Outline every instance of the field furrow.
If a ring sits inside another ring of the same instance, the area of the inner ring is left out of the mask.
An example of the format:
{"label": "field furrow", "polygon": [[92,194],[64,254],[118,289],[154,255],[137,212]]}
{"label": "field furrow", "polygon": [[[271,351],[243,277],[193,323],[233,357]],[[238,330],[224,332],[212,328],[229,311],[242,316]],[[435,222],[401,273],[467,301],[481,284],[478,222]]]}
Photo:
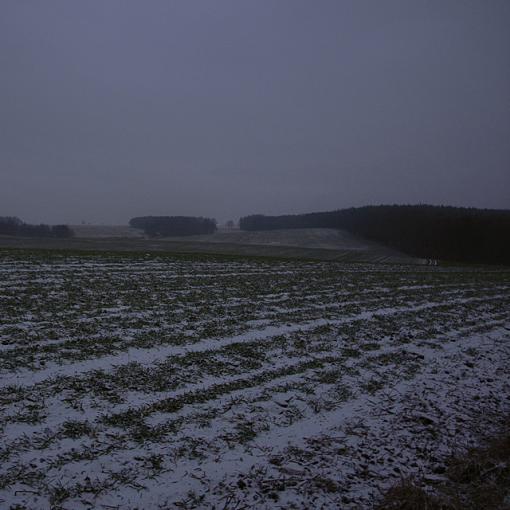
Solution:
{"label": "field furrow", "polygon": [[7,508],[198,508],[221,507],[300,508],[338,506],[349,508],[368,507],[384,488],[410,471],[427,473],[439,466],[458,443],[474,444],[510,411],[510,271],[481,268],[438,268],[182,256],[5,252],[0,255],[0,506]]}

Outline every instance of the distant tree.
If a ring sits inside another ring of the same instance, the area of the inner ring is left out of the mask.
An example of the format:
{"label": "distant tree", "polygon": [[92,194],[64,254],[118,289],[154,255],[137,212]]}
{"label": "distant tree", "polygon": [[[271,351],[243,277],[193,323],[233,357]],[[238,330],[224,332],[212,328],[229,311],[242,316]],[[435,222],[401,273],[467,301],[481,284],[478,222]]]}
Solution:
{"label": "distant tree", "polygon": [[74,236],[74,234],[73,230],[66,225],[56,225],[51,228],[52,232],[52,236],[58,238],[70,238]]}
{"label": "distant tree", "polygon": [[181,236],[205,234],[210,234],[216,231],[217,227],[215,219],[199,217],[171,216],[148,216],[132,218],[129,222],[130,226],[136,228],[143,229],[146,234],[152,237],[161,236]]}
{"label": "distant tree", "polygon": [[17,235],[18,232],[23,223],[19,218],[11,216],[0,217],[0,235]]}
{"label": "distant tree", "polygon": [[18,235],[29,237],[51,237],[52,235],[51,227],[49,225],[41,224],[37,225],[23,224],[20,228]]}
{"label": "distant tree", "polygon": [[0,235],[18,236],[27,237],[71,237],[73,234],[72,230],[66,225],[59,225],[51,227],[45,224],[33,225],[25,223],[16,217],[0,217]]}
{"label": "distant tree", "polygon": [[235,226],[235,224],[233,220],[228,220],[226,223],[226,227],[230,229],[233,229]]}

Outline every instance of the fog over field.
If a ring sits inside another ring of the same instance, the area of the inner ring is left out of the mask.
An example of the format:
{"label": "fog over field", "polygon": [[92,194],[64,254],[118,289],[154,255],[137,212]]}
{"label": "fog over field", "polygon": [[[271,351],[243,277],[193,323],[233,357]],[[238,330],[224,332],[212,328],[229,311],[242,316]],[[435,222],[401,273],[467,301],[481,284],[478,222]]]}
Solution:
{"label": "fog over field", "polygon": [[146,214],[206,215],[223,221],[254,213],[279,214],[331,209],[377,203],[428,203],[500,208],[510,207],[510,65],[510,4],[505,0],[364,1],[300,0],[241,2],[231,0],[182,2],[118,0],[107,1],[4,1],[0,6],[0,215],[16,215],[28,222],[126,224],[130,217]]}

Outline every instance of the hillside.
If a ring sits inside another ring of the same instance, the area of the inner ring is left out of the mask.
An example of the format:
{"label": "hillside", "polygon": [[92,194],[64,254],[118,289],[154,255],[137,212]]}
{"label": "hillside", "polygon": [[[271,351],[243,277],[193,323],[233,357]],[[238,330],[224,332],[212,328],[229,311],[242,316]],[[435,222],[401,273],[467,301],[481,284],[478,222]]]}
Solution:
{"label": "hillside", "polygon": [[126,225],[70,225],[77,238],[140,238],[144,237],[143,231],[138,229],[132,228]]}
{"label": "hillside", "polygon": [[331,229],[327,228],[305,228],[301,229],[283,229],[268,231],[244,231],[236,229],[228,230],[227,229],[219,230],[213,234],[207,235],[180,237],[174,237],[171,239],[186,241],[191,240],[200,242],[229,243],[255,245],[292,246],[306,248],[329,249],[344,250],[342,249],[357,250],[367,250],[373,247],[374,243],[368,242],[356,237],[344,230]]}
{"label": "hillside", "polygon": [[219,229],[215,234],[162,238],[144,238],[142,231],[125,226],[73,226],[76,248],[136,250],[214,253],[262,256],[274,256],[304,258],[315,258],[325,260],[342,260],[371,262],[422,263],[424,261],[403,254],[397,250],[389,248],[378,243],[357,237],[345,230],[324,228],[284,229],[265,231],[244,231],[236,229]]}

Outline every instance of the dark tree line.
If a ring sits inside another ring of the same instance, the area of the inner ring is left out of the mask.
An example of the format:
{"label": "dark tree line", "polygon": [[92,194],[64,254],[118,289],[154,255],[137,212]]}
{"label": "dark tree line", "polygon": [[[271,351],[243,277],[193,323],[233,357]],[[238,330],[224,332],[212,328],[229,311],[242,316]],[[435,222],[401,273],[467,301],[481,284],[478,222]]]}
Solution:
{"label": "dark tree line", "polygon": [[298,228],[342,228],[352,233],[387,245],[398,249],[413,256],[462,262],[500,264],[510,265],[510,211],[423,205],[381,205],[298,215],[270,216],[258,215],[247,216],[240,219],[240,228],[244,230],[264,230]]}
{"label": "dark tree line", "polygon": [[25,223],[16,217],[0,217],[0,235],[31,237],[42,237],[47,238],[51,237],[56,238],[68,238],[73,237],[74,233],[67,225],[57,225],[51,226],[43,224],[37,225],[33,225]]}
{"label": "dark tree line", "polygon": [[215,219],[199,217],[171,216],[146,216],[144,217],[137,217],[130,220],[129,225],[135,228],[143,229],[146,234],[153,237],[158,236],[181,236],[205,234],[210,234],[215,232],[217,228]]}

